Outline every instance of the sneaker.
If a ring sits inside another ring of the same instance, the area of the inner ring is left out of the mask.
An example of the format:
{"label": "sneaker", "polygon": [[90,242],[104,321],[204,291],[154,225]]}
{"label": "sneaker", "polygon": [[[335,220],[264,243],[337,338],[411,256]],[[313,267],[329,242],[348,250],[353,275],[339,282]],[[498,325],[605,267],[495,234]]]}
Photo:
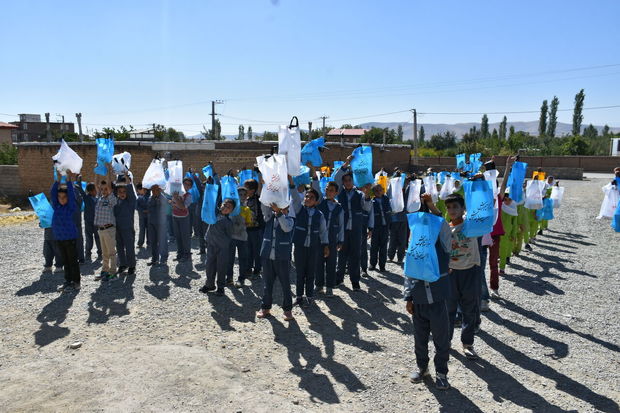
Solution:
{"label": "sneaker", "polygon": [[463,353],[467,359],[472,360],[477,360],[479,357],[475,351],[473,347],[473,345],[464,345],[463,348]]}
{"label": "sneaker", "polygon": [[177,257],[173,258],[173,261],[180,261],[181,259],[181,257]]}
{"label": "sneaker", "polygon": [[77,291],[79,291],[81,287],[81,286],[80,282],[73,282],[72,284],[72,288]]}
{"label": "sneaker", "polygon": [[61,266],[56,266],[54,270],[54,273],[59,273],[64,271],[63,267]]}
{"label": "sneaker", "polygon": [[256,317],[260,319],[262,319],[267,318],[271,316],[270,310],[266,309],[261,309],[256,313]]}
{"label": "sneaker", "polygon": [[236,285],[235,284],[233,280],[227,280],[226,282],[226,286],[232,287]]}
{"label": "sneaker", "polygon": [[435,386],[438,390],[446,390],[450,388],[450,385],[447,379],[447,376],[443,374],[438,374],[436,375]]}
{"label": "sneaker", "polygon": [[462,321],[459,317],[458,319],[455,319],[454,323],[454,327],[456,328],[460,328],[462,325]]}
{"label": "sneaker", "polygon": [[121,274],[126,271],[127,267],[125,266],[120,266],[117,271],[116,274]]}
{"label": "sneaker", "polygon": [[504,275],[506,274],[504,269],[500,269],[499,271],[499,275]]}
{"label": "sneaker", "polygon": [[315,290],[315,294],[319,295],[320,293],[321,295],[325,293],[325,291],[324,287],[316,287]]}
{"label": "sneaker", "polygon": [[368,278],[369,276],[367,272],[368,271],[362,271],[361,276],[363,278]]}
{"label": "sneaker", "polygon": [[525,244],[524,248],[529,251],[532,251],[532,248],[529,243],[527,244]]}
{"label": "sneaker", "polygon": [[219,288],[215,291],[215,295],[220,297],[225,295],[225,293],[223,289],[219,289]]}
{"label": "sneaker", "polygon": [[381,267],[379,270],[380,273],[384,273],[386,272],[386,268],[385,267]]}
{"label": "sneaker", "polygon": [[539,230],[538,233],[538,235],[543,235],[543,230]]}
{"label": "sneaker", "polygon": [[302,306],[303,302],[303,297],[297,297],[295,301],[294,305],[298,306]]}
{"label": "sneaker", "polygon": [[202,293],[206,294],[208,293],[216,290],[216,286],[208,287],[206,285],[201,288],[198,290]]}
{"label": "sneaker", "polygon": [[65,282],[60,286],[58,287],[57,291],[59,292],[63,292],[71,290],[73,286],[73,283],[71,282]]}
{"label": "sneaker", "polygon": [[332,297],[334,296],[333,291],[333,289],[331,288],[326,288],[325,296],[328,297]]}
{"label": "sneaker", "polygon": [[376,273],[377,269],[375,266],[371,266],[371,267],[367,269],[370,271],[375,271]]}
{"label": "sneaker", "polygon": [[343,285],[344,283],[344,281],[336,281],[335,286],[337,288]]}
{"label": "sneaker", "polygon": [[397,265],[402,266],[403,264],[403,260],[398,260],[397,263]]}
{"label": "sneaker", "polygon": [[410,381],[413,383],[419,383],[423,382],[426,378],[430,378],[431,376],[429,371],[427,367],[426,369],[413,372],[410,376]]}
{"label": "sneaker", "polygon": [[107,278],[109,274],[108,272],[101,272],[101,273],[95,276],[95,281],[103,280],[107,279]]}
{"label": "sneaker", "polygon": [[127,273],[128,275],[132,275],[135,274],[135,267],[129,267]]}
{"label": "sneaker", "polygon": [[476,325],[474,330],[474,334],[478,334],[481,330],[480,324],[479,324],[477,325]]}
{"label": "sneaker", "polygon": [[489,311],[489,301],[487,300],[481,300],[480,309],[480,311],[485,312]]}
{"label": "sneaker", "polygon": [[499,299],[500,297],[499,290],[497,289],[491,289],[491,293],[490,295],[492,299]]}
{"label": "sneaker", "polygon": [[143,244],[137,244],[137,246],[136,247],[140,249],[141,248],[143,248]]}
{"label": "sneaker", "polygon": [[159,264],[158,263],[158,262],[154,260],[151,261],[146,263],[147,266],[151,266]]}
{"label": "sneaker", "polygon": [[352,287],[353,291],[361,291],[361,288],[359,283],[357,281],[356,283],[352,283]]}
{"label": "sneaker", "polygon": [[241,288],[245,286],[245,279],[239,279],[238,281],[234,283],[234,286],[237,288]]}
{"label": "sneaker", "polygon": [[117,273],[110,273],[109,275],[108,273],[107,280],[113,280],[118,278],[117,275]]}
{"label": "sneaker", "polygon": [[49,267],[44,267],[43,272],[44,273],[50,273],[52,272],[52,268],[51,266]]}
{"label": "sneaker", "polygon": [[510,258],[511,257],[507,257],[506,259],[506,263],[509,265],[511,263]]}
{"label": "sneaker", "polygon": [[304,306],[307,307],[308,307],[313,305],[315,301],[314,297],[306,297],[306,301]]}
{"label": "sneaker", "polygon": [[294,320],[294,317],[291,311],[286,311],[283,313],[283,317],[285,321],[290,321]]}

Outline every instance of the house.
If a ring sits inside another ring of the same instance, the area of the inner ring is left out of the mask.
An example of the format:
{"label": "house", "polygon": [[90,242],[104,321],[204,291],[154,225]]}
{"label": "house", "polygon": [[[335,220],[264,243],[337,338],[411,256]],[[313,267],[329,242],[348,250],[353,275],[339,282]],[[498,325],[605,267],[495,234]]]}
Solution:
{"label": "house", "polygon": [[17,128],[17,126],[9,123],[1,122],[0,123],[0,144],[8,144],[12,143],[12,134],[13,130]]}
{"label": "house", "polygon": [[129,132],[130,140],[149,141],[153,141],[155,137],[155,129],[151,128],[152,129],[134,130]]}
{"label": "house", "polygon": [[361,137],[368,129],[363,129],[333,129],[328,132],[326,136],[326,142],[341,142],[350,143],[356,143],[360,142]]}
{"label": "house", "polygon": [[43,141],[47,139],[47,129],[49,124],[50,135],[53,136],[54,132],[61,133],[74,133],[74,124],[69,122],[46,122],[41,120],[41,116],[37,114],[19,114],[20,121],[11,122],[9,123],[17,127],[12,132],[12,142]]}

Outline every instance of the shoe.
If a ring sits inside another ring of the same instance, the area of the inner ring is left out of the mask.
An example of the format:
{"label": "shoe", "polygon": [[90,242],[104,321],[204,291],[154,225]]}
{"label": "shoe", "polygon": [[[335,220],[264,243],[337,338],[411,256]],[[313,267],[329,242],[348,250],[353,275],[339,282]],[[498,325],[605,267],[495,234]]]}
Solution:
{"label": "shoe", "polygon": [[172,260],[175,261],[179,261],[182,259],[180,257],[176,257]]}
{"label": "shoe", "polygon": [[215,291],[215,295],[220,297],[225,295],[225,293],[223,289],[218,289]]}
{"label": "shoe", "polygon": [[101,272],[101,273],[95,276],[95,281],[103,280],[107,279],[107,278],[109,274],[108,272]]}
{"label": "shoe", "polygon": [[109,275],[108,273],[107,280],[113,280],[118,278],[117,275],[117,273],[110,273]]}
{"label": "shoe", "polygon": [[368,268],[368,271],[375,271],[376,273],[377,269],[375,266],[372,266]]}
{"label": "shoe", "polygon": [[234,286],[237,288],[241,288],[245,286],[245,279],[239,279],[238,281],[234,283]]}
{"label": "shoe", "polygon": [[477,325],[476,325],[474,330],[474,334],[478,334],[481,330],[480,324],[479,324]]}
{"label": "shoe", "polygon": [[435,386],[438,390],[446,390],[450,388],[450,385],[447,379],[446,375],[437,373],[439,374],[436,375]]}
{"label": "shoe", "polygon": [[206,294],[208,293],[216,290],[216,287],[214,286],[210,287],[204,286],[199,289],[200,292]]}
{"label": "shoe", "polygon": [[413,383],[420,383],[426,379],[427,378],[431,377],[431,376],[429,371],[427,367],[426,369],[413,372],[410,376],[410,381]]}
{"label": "shoe", "polygon": [[403,260],[398,260],[397,263],[397,265],[402,266],[403,264]]}
{"label": "shoe", "polygon": [[127,273],[128,275],[132,275],[135,274],[135,267],[129,267]]}
{"label": "shoe", "polygon": [[267,318],[271,316],[270,310],[266,309],[261,309],[256,313],[256,317],[260,319],[262,319]]}
{"label": "shoe", "polygon": [[121,274],[128,268],[125,266],[120,266],[117,271],[116,274]]}
{"label": "shoe", "polygon": [[334,296],[333,291],[333,289],[331,288],[327,288],[325,294],[326,297],[332,297]]}
{"label": "shoe", "polygon": [[454,321],[454,327],[456,328],[460,328],[462,325],[462,320],[459,318]]}
{"label": "shoe", "polygon": [[529,243],[527,244],[525,244],[524,248],[529,251],[532,251],[532,248]]}
{"label": "shoe", "polygon": [[386,272],[386,268],[385,267],[381,267],[379,270],[380,273],[384,273]]}
{"label": "shoe", "polygon": [[473,345],[464,345],[463,348],[463,353],[466,357],[467,359],[472,360],[477,360],[479,357],[475,351],[473,347]]}
{"label": "shoe", "polygon": [[73,282],[72,284],[72,288],[77,291],[79,291],[81,287],[81,284],[78,282]]}
{"label": "shoe", "polygon": [[61,266],[56,266],[54,270],[54,273],[59,273],[64,271],[63,267]]}
{"label": "shoe", "polygon": [[493,290],[492,288],[490,295],[491,298],[494,299],[499,299],[500,297],[499,290],[497,289]]}
{"label": "shoe", "polygon": [[480,311],[485,312],[489,311],[489,301],[487,300],[481,300],[480,309]]}
{"label": "shoe", "polygon": [[510,259],[508,256],[506,259],[506,263],[509,265],[511,262],[510,263]]}
{"label": "shoe", "polygon": [[101,261],[102,259],[102,255],[100,254],[98,254],[96,260],[97,261]]}
{"label": "shoe", "polygon": [[43,272],[44,273],[51,273],[52,271],[52,267],[44,267]]}
{"label": "shoe", "polygon": [[283,317],[285,321],[290,321],[294,320],[294,317],[291,311],[286,311],[283,313]]}
{"label": "shoe", "polygon": [[85,264],[85,260],[83,258],[82,260],[78,260],[78,263],[81,264]]}
{"label": "shoe", "polygon": [[344,283],[344,281],[336,281],[335,286],[337,288],[343,285]]}
{"label": "shoe", "polygon": [[538,233],[538,235],[543,235],[543,230],[539,230]]}
{"label": "shoe", "polygon": [[232,287],[236,285],[235,284],[233,280],[229,280],[227,281],[226,282],[226,286]]}
{"label": "shoe", "polygon": [[305,302],[304,307],[308,307],[312,306],[315,302],[315,301],[314,297],[306,297],[306,301]]}
{"label": "shoe", "polygon": [[512,255],[516,257],[518,257],[520,253],[519,251],[513,251]]}
{"label": "shoe", "polygon": [[200,250],[199,253],[199,255],[206,255],[206,251],[204,250]]}
{"label": "shoe", "polygon": [[297,297],[295,301],[294,305],[298,306],[302,306],[303,302],[303,297]]}
{"label": "shoe", "polygon": [[352,287],[353,291],[361,291],[361,289],[360,284],[356,282],[357,283],[352,283]]}
{"label": "shoe", "polygon": [[368,271],[362,271],[361,273],[361,277],[364,278],[368,278],[369,276],[367,272]]}
{"label": "shoe", "polygon": [[63,292],[71,290],[73,286],[73,283],[71,282],[66,282],[59,286],[57,290],[59,292]]}
{"label": "shoe", "polygon": [[499,275],[504,275],[506,274],[504,269],[500,269],[499,271]]}
{"label": "shoe", "polygon": [[85,261],[88,262],[92,262],[92,257],[89,255],[85,257]]}
{"label": "shoe", "polygon": [[154,260],[151,261],[146,263],[147,266],[151,266],[159,264],[158,263],[158,262]]}
{"label": "shoe", "polygon": [[325,293],[325,291],[324,287],[316,287],[315,290],[315,294],[319,295],[320,293],[321,295]]}
{"label": "shoe", "polygon": [[136,248],[137,247],[139,249],[143,248],[143,244],[137,244]]}

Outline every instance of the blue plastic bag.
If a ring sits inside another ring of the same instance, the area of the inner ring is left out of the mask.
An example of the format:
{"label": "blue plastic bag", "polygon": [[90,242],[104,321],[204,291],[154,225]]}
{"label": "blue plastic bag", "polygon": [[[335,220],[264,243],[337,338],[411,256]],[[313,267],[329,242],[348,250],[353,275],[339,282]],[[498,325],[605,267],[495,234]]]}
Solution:
{"label": "blue plastic bag", "polygon": [[[86,189],[87,183],[82,181],[81,184],[82,189],[85,193],[86,191]],[[85,207],[85,203],[83,199],[82,200],[81,207],[81,211],[83,212]]]}
{"label": "blue plastic bag", "polygon": [[308,161],[315,167],[320,167],[323,163],[321,155],[319,149],[320,148],[325,146],[325,138],[321,137],[311,141],[304,145],[301,151],[301,161],[302,165],[307,165]]}
{"label": "blue plastic bag", "polygon": [[320,181],[319,182],[321,192],[323,197],[327,196],[326,195],[326,188],[328,183],[334,180],[334,178],[332,177],[321,177]]}
{"label": "blue plastic bag", "polygon": [[46,197],[44,193],[40,193],[36,195],[29,198],[30,203],[35,213],[38,217],[40,221],[40,228],[51,228],[54,212],[53,208]]}
{"label": "blue plastic bag", "polygon": [[114,139],[110,138],[111,139],[105,138],[96,138],[97,152],[97,160],[99,165],[104,165],[104,164],[112,162],[112,158],[114,153]]}
{"label": "blue plastic bag", "polygon": [[466,166],[466,154],[462,153],[463,154],[457,154],[456,157],[456,168],[459,170],[464,170]]}
{"label": "blue plastic bag", "polygon": [[438,176],[439,176],[439,183],[443,185],[447,176],[450,175],[450,172],[446,171],[441,171],[443,172],[440,172]]}
{"label": "blue plastic bag", "polygon": [[510,198],[518,203],[523,200],[523,184],[526,174],[527,167],[527,163],[521,162],[514,162],[508,180],[507,185],[510,189]]}
{"label": "blue plastic bag", "polygon": [[202,172],[205,177],[205,178],[209,179],[208,178],[213,176],[213,166],[210,164],[204,167],[203,166]]}
{"label": "blue plastic bag", "polygon": [[222,177],[220,181],[221,189],[221,199],[223,200],[229,198],[235,200],[235,207],[230,215],[231,217],[239,215],[240,211],[240,201],[238,191],[238,184],[234,177],[226,175]]}
{"label": "blue plastic bag", "polygon": [[[190,172],[187,172],[185,176],[186,177],[192,179],[192,186],[188,192],[191,194],[192,198],[192,203],[193,203],[197,202],[200,198],[200,192]],[[199,175],[195,174],[196,178]]]}
{"label": "blue plastic bag", "polygon": [[553,220],[554,218],[553,205],[553,200],[550,198],[544,198],[543,201],[543,206],[540,210],[536,210],[536,217],[537,221],[546,220]]}
{"label": "blue plastic bag", "polygon": [[470,154],[470,171],[472,174],[476,174],[479,172],[481,165],[482,167],[482,162],[480,161],[481,155],[480,153],[476,153],[474,154]]}
{"label": "blue plastic bag", "polygon": [[217,200],[218,196],[219,186],[215,184],[206,184],[205,187],[202,207],[201,212],[201,217],[202,221],[210,225],[217,223]]}
{"label": "blue plastic bag", "polygon": [[[618,205],[612,218],[611,226],[615,231],[616,232],[620,232],[620,202],[618,202]],[[620,178],[615,178],[617,188],[620,188]]]}
{"label": "blue plastic bag", "polygon": [[407,214],[408,223],[410,230],[410,239],[406,254],[404,265],[404,272],[407,277],[432,282],[437,281],[440,277],[440,273],[438,259],[435,247],[444,219],[429,213],[421,212]]}
{"label": "blue plastic bag", "polygon": [[299,173],[299,175],[293,177],[293,182],[295,186],[304,185],[308,185],[311,183],[310,172],[310,168],[304,165],[301,165]]}
{"label": "blue plastic bag", "polygon": [[357,188],[361,188],[366,185],[374,183],[374,178],[372,172],[372,146],[360,146],[353,151],[353,158],[351,162],[351,166],[353,173],[354,184]]}
{"label": "blue plastic bag", "polygon": [[258,174],[256,171],[247,169],[245,170],[241,170],[238,175],[240,185],[244,185],[244,184],[247,180],[252,179],[256,180],[258,183],[259,179]]}
{"label": "blue plastic bag", "polygon": [[[55,167],[53,167],[53,177],[54,181],[57,181],[58,179],[58,175],[57,171]],[[66,176],[67,175],[61,175],[61,179],[60,183],[63,184],[65,184],[67,179]]]}
{"label": "blue plastic bag", "polygon": [[467,213],[465,219],[463,227],[463,233],[467,238],[475,237],[479,237],[492,232],[494,224],[494,197],[492,183],[485,180],[476,180],[474,181],[466,181],[463,183]]}

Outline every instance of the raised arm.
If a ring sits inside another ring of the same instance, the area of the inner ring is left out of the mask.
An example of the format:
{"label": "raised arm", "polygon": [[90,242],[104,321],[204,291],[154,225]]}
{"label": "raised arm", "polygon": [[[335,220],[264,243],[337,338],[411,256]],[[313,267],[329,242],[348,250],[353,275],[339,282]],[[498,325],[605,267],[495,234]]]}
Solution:
{"label": "raised arm", "polygon": [[508,178],[510,174],[512,167],[513,164],[516,159],[516,157],[509,157],[508,159],[507,157],[506,167],[499,193],[499,196],[502,201],[504,197],[507,184]]}

